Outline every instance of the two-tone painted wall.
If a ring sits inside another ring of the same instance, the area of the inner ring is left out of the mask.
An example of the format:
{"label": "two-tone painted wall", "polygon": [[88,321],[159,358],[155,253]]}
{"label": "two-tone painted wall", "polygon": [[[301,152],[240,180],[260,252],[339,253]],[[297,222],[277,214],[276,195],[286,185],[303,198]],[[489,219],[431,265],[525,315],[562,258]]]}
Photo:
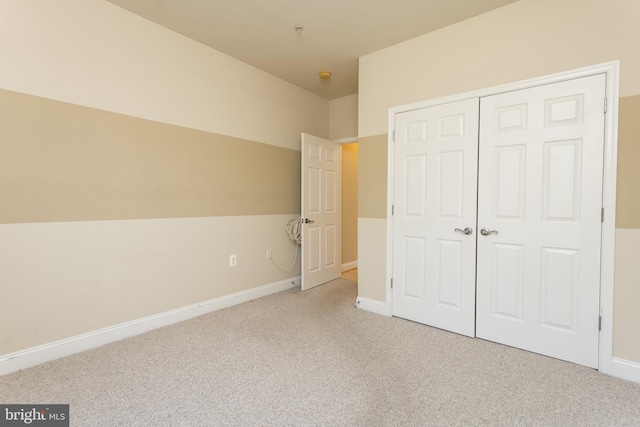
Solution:
{"label": "two-tone painted wall", "polygon": [[[299,275],[299,261],[291,272],[282,271],[266,258],[267,248],[282,265],[292,264],[295,245],[283,231],[287,221],[300,215],[300,132],[329,137],[329,102],[248,65],[134,15],[103,0],[0,0],[0,243],[0,357],[50,343],[272,284],[289,283]],[[237,255],[237,267],[229,267],[230,254]]]}
{"label": "two-tone painted wall", "polygon": [[615,262],[613,349],[614,357],[640,364],[640,341],[637,330],[640,323],[640,282],[636,269],[640,262],[640,171],[638,167],[640,136],[640,60],[636,43],[640,38],[640,3],[636,0],[522,0],[499,9],[368,55],[360,59],[359,108],[359,295],[372,301],[386,302],[386,185],[388,108],[400,105],[457,94],[616,60],[621,63],[620,82],[617,207]]}

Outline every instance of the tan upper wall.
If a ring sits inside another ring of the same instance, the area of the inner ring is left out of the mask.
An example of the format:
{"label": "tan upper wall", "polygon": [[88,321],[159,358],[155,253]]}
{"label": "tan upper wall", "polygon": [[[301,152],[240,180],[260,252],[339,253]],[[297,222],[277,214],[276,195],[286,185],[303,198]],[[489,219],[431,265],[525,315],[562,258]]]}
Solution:
{"label": "tan upper wall", "polygon": [[640,95],[640,59],[637,43],[640,38],[640,0],[521,0],[493,11],[360,58],[359,79],[359,138],[387,133],[388,108],[409,103],[465,92],[568,70],[618,59],[621,61],[621,96]]}
{"label": "tan upper wall", "polygon": [[387,202],[386,198],[387,192],[387,134],[373,136],[359,139],[359,158],[358,181],[359,185],[358,198],[358,216],[361,218],[386,218],[387,214]]}
{"label": "tan upper wall", "polygon": [[0,88],[201,130],[299,150],[301,132],[308,132],[325,138],[329,137],[329,102],[266,73],[135,15],[103,0],[60,0],[52,1],[30,0],[10,1],[0,1],[0,53],[3,61],[0,70]]}
{"label": "tan upper wall", "polygon": [[358,94],[354,94],[348,96],[332,100],[329,104],[330,112],[330,139],[334,140],[338,139],[356,137],[358,133]]}
{"label": "tan upper wall", "polygon": [[616,228],[640,229],[640,168],[638,164],[640,157],[640,96],[620,98],[619,106],[618,162],[617,179],[617,193]]}
{"label": "tan upper wall", "polygon": [[300,213],[300,151],[137,118],[0,89],[0,171],[0,223],[103,220],[248,215],[264,215]]}

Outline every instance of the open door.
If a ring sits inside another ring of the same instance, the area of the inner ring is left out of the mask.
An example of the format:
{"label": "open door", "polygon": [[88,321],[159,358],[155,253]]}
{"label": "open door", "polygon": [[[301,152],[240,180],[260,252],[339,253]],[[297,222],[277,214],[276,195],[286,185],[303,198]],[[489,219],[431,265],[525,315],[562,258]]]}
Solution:
{"label": "open door", "polygon": [[302,137],[301,164],[301,215],[304,220],[302,235],[301,264],[301,289],[306,290],[340,277],[341,270],[341,179],[340,158],[341,154],[340,145],[327,140],[303,133]]}

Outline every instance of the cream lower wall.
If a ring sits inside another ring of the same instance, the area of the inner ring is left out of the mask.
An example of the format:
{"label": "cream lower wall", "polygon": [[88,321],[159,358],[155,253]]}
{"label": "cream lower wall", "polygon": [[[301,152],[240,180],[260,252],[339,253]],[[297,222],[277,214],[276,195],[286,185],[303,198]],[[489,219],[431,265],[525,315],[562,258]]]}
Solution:
{"label": "cream lower wall", "polygon": [[[284,266],[292,265],[294,257],[295,244],[284,231],[285,224],[298,214],[285,215],[218,217],[17,224],[0,224],[0,282],[2,286],[2,299],[0,303],[0,355],[17,351],[203,301],[300,275],[299,261],[292,272],[283,272],[266,258],[266,249],[272,249],[274,259]],[[229,254],[237,254],[237,267],[229,267]]]}
{"label": "cream lower wall", "polygon": [[386,219],[372,218],[358,218],[358,296],[377,301],[386,301],[386,243],[387,223]]}
{"label": "cream lower wall", "polygon": [[614,307],[613,353],[615,357],[640,363],[640,334],[639,330],[640,322],[640,281],[639,277],[640,255],[638,248],[638,242],[640,242],[640,229],[616,229]]}

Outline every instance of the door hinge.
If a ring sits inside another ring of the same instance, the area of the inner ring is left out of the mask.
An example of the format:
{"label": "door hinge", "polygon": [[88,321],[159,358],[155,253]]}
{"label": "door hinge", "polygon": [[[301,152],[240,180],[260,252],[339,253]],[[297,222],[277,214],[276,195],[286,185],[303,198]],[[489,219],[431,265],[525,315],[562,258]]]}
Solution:
{"label": "door hinge", "polygon": [[391,278],[390,283],[391,285],[391,289],[393,289],[393,278]]}
{"label": "door hinge", "polygon": [[395,130],[394,128],[392,135],[392,141],[395,142]]}
{"label": "door hinge", "polygon": [[605,97],[604,100],[604,113],[607,113],[607,97]]}
{"label": "door hinge", "polygon": [[391,214],[393,217],[394,213],[394,206],[392,203],[392,207],[391,211],[392,210]]}
{"label": "door hinge", "polygon": [[598,330],[601,331],[602,329],[602,317],[600,314],[598,324]]}
{"label": "door hinge", "polygon": [[601,223],[604,223],[604,207],[602,207],[601,210]]}

